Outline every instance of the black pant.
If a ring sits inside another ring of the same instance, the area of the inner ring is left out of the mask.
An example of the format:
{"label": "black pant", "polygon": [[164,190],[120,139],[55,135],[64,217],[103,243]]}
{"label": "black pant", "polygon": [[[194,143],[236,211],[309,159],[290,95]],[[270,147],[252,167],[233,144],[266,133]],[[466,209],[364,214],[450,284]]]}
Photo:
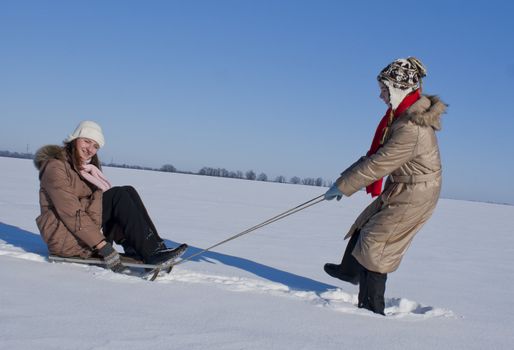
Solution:
{"label": "black pant", "polygon": [[355,258],[352,253],[359,238],[360,231],[356,231],[351,237],[348,243],[343,256],[340,266],[341,266],[341,270],[343,274],[348,276],[352,279],[357,279],[360,274],[363,267]]}
{"label": "black pant", "polygon": [[[122,245],[124,249],[131,248],[144,259],[148,258],[160,248],[164,246],[163,240],[159,236],[155,227],[137,191],[131,186],[123,186],[121,187],[113,187],[103,193],[102,226],[105,235],[108,240],[113,240]],[[121,235],[115,232],[121,231]]]}
{"label": "black pant", "polygon": [[367,269],[358,262],[352,254],[360,235],[360,231],[356,231],[352,236],[346,248],[340,265],[343,273],[348,276],[356,278],[359,277],[359,284],[358,307],[368,309],[376,313],[384,315],[385,303],[384,297],[387,274],[380,273],[371,271]]}

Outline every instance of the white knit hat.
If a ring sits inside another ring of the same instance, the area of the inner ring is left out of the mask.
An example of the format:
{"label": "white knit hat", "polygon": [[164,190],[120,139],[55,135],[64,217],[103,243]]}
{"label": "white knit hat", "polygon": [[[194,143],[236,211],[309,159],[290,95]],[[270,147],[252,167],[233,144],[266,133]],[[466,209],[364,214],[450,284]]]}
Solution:
{"label": "white knit hat", "polygon": [[101,127],[96,123],[92,121],[82,121],[77,127],[72,134],[68,136],[68,138],[63,142],[68,143],[78,138],[87,138],[97,142],[100,147],[103,147],[105,143],[104,136]]}

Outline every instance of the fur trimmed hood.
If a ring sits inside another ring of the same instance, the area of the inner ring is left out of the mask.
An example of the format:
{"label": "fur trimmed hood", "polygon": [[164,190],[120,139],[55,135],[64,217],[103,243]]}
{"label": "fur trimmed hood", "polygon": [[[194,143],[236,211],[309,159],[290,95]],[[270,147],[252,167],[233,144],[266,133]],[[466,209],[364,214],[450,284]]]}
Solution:
{"label": "fur trimmed hood", "polygon": [[446,113],[448,105],[441,101],[438,96],[432,95],[424,95],[410,107],[408,109],[405,113],[407,118],[416,124],[422,126],[429,126],[438,131],[441,130],[441,123],[440,119],[442,114]]}
{"label": "fur trimmed hood", "polygon": [[48,145],[40,148],[35,154],[34,160],[34,164],[37,170],[41,171],[44,166],[46,162],[52,159],[62,160],[65,161],[66,157],[63,147],[56,145]]}

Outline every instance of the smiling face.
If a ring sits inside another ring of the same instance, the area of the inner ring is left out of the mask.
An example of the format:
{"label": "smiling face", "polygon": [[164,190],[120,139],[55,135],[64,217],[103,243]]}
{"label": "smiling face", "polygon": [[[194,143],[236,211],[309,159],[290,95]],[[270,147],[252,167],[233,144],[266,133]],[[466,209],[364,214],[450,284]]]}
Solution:
{"label": "smiling face", "polygon": [[88,138],[77,138],[76,141],[76,148],[82,164],[90,162],[92,157],[96,155],[97,152],[100,147],[98,143]]}

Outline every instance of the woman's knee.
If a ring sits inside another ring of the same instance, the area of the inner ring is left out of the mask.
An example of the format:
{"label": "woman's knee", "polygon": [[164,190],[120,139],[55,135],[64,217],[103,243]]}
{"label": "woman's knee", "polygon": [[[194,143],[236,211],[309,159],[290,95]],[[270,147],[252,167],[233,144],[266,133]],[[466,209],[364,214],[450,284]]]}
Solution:
{"label": "woman's knee", "polygon": [[133,192],[131,193],[136,192],[136,189],[133,187],[129,185],[124,185],[126,186],[121,186],[121,188],[125,191],[130,192],[128,193]]}
{"label": "woman's knee", "polygon": [[129,192],[126,188],[125,186],[115,186],[117,187],[113,187],[108,191],[111,191],[110,198],[111,196],[114,203],[119,202],[123,202],[131,198],[131,196]]}
{"label": "woman's knee", "polygon": [[131,194],[137,194],[137,192],[135,188],[133,186],[129,185],[124,185],[126,186],[122,186],[123,190]]}

